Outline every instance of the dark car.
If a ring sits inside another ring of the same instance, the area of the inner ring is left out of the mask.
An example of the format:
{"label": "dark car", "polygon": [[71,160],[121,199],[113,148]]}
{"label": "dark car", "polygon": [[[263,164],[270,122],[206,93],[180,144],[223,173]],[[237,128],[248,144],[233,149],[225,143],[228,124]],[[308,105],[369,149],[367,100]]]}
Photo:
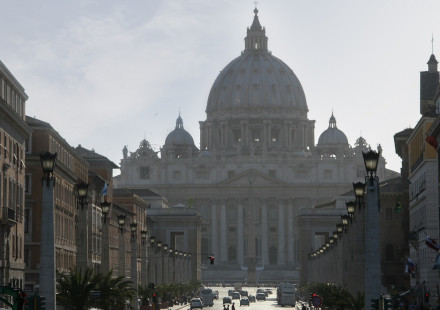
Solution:
{"label": "dark car", "polygon": [[241,296],[248,296],[248,291],[244,290],[241,290],[240,293]]}
{"label": "dark car", "polygon": [[239,292],[235,291],[234,291],[232,295],[232,299],[240,299],[241,297]]}
{"label": "dark car", "polygon": [[257,302],[259,300],[264,300],[265,302],[266,298],[266,294],[262,292],[258,292],[260,293],[257,293],[256,298]]}
{"label": "dark car", "polygon": [[249,295],[248,298],[250,302],[256,302],[256,297],[253,295]]}
{"label": "dark car", "polygon": [[229,290],[228,291],[228,296],[232,296],[232,295],[234,292],[235,291],[231,289]]}
{"label": "dark car", "polygon": [[245,305],[249,306],[250,304],[249,299],[246,297],[242,297],[240,300],[240,306]]}
{"label": "dark car", "polygon": [[227,296],[228,297],[223,297],[223,304],[229,303],[230,305],[232,302],[232,301],[231,297]]}

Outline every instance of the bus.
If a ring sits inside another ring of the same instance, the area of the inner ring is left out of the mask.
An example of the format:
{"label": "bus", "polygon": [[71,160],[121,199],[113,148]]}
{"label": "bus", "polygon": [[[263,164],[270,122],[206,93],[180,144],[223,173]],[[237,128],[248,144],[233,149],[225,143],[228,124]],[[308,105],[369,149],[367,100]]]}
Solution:
{"label": "bus", "polygon": [[294,306],[295,306],[296,302],[296,289],[294,284],[280,284],[277,288],[277,304],[283,306],[287,305]]}
{"label": "bus", "polygon": [[214,305],[214,294],[211,288],[205,288],[200,290],[200,296],[202,300],[203,306],[208,306],[210,307]]}

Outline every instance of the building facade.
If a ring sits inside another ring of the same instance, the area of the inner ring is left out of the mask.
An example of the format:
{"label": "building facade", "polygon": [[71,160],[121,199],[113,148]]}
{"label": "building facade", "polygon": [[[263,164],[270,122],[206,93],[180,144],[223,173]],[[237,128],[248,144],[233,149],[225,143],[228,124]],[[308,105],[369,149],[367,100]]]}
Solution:
{"label": "building facade", "polygon": [[[167,198],[171,207],[179,205],[198,210],[202,217],[200,255],[215,255],[215,266],[203,261],[203,279],[207,281],[226,279],[252,282],[287,278],[293,280],[299,278],[298,271],[301,265],[307,258],[306,251],[299,246],[299,227],[294,223],[300,211],[330,200],[334,196],[350,189],[352,182],[364,179],[364,166],[361,152],[366,150],[367,142],[360,137],[360,148],[350,146],[346,136],[336,125],[336,118],[331,114],[328,129],[322,133],[315,145],[314,121],[307,118],[308,107],[302,86],[295,74],[283,61],[275,57],[268,49],[268,39],[255,9],[252,25],[247,30],[244,51],[221,71],[211,88],[206,107],[207,119],[200,122],[200,149],[195,146],[192,136],[184,129],[182,116],[177,117],[175,129],[167,136],[159,156],[146,140],[141,141],[139,148],[132,153],[124,146],[121,164],[121,174],[114,178],[115,187],[134,189],[150,189]],[[385,169],[385,160],[381,158],[378,173],[382,180],[396,175]]]}
{"label": "building facade", "polygon": [[25,193],[27,182],[25,170],[26,150],[26,142],[31,134],[32,130],[26,123],[25,105],[28,98],[24,89],[4,64],[0,60],[0,220],[0,233],[2,237],[0,241],[0,285],[10,285],[14,287],[24,288],[24,282],[25,256],[24,247],[26,223],[25,218]]}
{"label": "building facade", "polygon": [[81,181],[87,182],[89,165],[49,123],[27,116],[26,121],[28,125],[32,130],[32,135],[27,142],[26,157],[26,163],[25,218],[25,250],[26,276],[26,287],[27,291],[33,291],[40,286],[39,279],[42,209],[42,182],[43,172],[40,158],[40,154],[46,152],[57,153],[54,174],[55,179],[54,200],[55,207],[54,216],[56,268],[62,273],[77,265],[77,255],[78,251],[77,236],[79,232],[78,220],[80,216],[81,207],[79,207],[76,192],[76,184]]}

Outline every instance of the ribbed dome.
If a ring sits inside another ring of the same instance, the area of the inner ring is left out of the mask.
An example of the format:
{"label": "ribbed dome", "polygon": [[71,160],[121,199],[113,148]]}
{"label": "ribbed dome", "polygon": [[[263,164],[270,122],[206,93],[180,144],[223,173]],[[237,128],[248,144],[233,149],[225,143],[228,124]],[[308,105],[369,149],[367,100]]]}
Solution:
{"label": "ribbed dome", "polygon": [[194,146],[194,141],[192,137],[183,127],[183,121],[179,114],[179,116],[176,121],[176,126],[174,130],[170,133],[168,135],[165,142],[165,146],[169,147],[172,146]]}
{"label": "ribbed dome", "polygon": [[342,131],[337,128],[336,124],[336,120],[333,114],[332,112],[332,114],[329,121],[329,126],[320,136],[318,140],[318,146],[322,147],[329,146],[348,146],[348,140],[346,136]]}
{"label": "ribbed dome", "polygon": [[258,113],[258,108],[265,108],[264,113],[268,113],[267,108],[287,108],[289,114],[298,109],[307,113],[307,105],[305,95],[300,82],[292,70],[282,61],[270,53],[267,49],[267,38],[265,35],[265,30],[259,23],[257,14],[258,10],[254,10],[255,14],[253,23],[251,27],[247,29],[247,36],[245,39],[245,49],[240,56],[231,61],[219,74],[212,87],[208,98],[207,109],[208,118],[213,114],[217,114],[223,110],[252,109],[254,113]]}

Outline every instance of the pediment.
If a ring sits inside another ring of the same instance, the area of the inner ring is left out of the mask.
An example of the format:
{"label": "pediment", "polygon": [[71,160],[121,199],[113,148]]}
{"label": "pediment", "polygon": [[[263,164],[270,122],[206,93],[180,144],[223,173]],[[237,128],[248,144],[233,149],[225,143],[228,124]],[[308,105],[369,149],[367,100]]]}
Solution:
{"label": "pediment", "polygon": [[219,183],[222,185],[237,185],[246,186],[252,184],[257,186],[274,185],[281,185],[286,184],[280,180],[269,175],[253,169],[249,169],[239,174],[227,179]]}

